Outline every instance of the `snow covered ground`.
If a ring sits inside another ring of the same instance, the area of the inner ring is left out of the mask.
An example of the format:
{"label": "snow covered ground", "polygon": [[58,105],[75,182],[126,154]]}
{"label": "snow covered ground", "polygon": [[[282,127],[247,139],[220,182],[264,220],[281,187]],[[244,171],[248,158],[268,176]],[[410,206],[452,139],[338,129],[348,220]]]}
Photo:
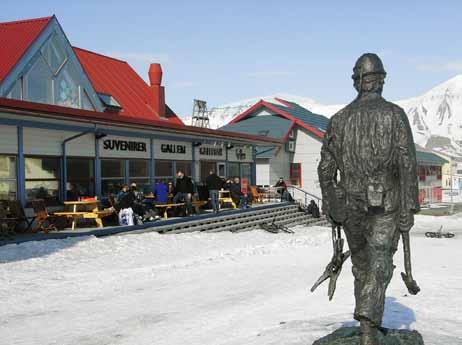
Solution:
{"label": "snow covered ground", "polygon": [[[323,285],[313,294],[308,290],[322,272],[331,255],[330,230],[326,228],[299,228],[295,234],[272,234],[261,231],[238,233],[160,235],[152,233],[101,238],[90,237],[27,243],[0,247],[0,344],[17,344],[102,345],[106,344],[205,345],[306,345],[344,324],[352,324],[353,299],[351,265],[347,262],[340,278],[333,302],[327,302],[327,287]],[[409,297],[399,275],[403,267],[401,250],[395,257],[397,268],[388,292],[384,326],[417,329],[424,335],[426,345],[462,345],[462,262],[460,258],[462,245],[461,216],[441,217],[418,216],[412,238],[413,246],[414,274],[423,291],[418,295]],[[452,239],[428,239],[422,234],[426,231],[439,229],[440,224],[457,235]]]}

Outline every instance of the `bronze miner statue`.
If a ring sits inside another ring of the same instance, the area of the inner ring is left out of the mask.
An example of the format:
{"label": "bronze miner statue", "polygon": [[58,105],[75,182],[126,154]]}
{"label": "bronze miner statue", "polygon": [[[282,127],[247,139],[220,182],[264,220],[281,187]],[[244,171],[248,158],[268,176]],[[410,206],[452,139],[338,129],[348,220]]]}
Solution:
{"label": "bronze miner statue", "polygon": [[[335,289],[335,283],[343,262],[351,255],[354,279],[354,289],[356,304],[354,316],[360,323],[360,345],[380,345],[380,328],[384,311],[385,293],[393,274],[393,256],[397,249],[400,236],[402,236],[405,254],[405,271],[402,276],[410,293],[415,294],[420,290],[412,277],[410,261],[409,232],[414,223],[414,214],[419,211],[415,145],[408,119],[402,108],[384,99],[382,93],[386,73],[381,60],[376,54],[367,53],[361,56],[355,64],[352,76],[355,88],[358,92],[356,99],[333,116],[325,133],[318,170],[323,199],[323,211],[328,217],[333,226],[334,255],[325,272],[311,290],[330,277],[329,295],[331,299]],[[344,229],[350,252],[343,253],[343,239],[341,239],[341,228]]]}

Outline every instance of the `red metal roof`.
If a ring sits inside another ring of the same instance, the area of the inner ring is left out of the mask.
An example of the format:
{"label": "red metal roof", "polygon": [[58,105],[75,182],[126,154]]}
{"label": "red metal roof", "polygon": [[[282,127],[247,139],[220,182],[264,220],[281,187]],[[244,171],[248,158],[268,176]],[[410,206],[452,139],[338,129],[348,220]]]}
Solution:
{"label": "red metal roof", "polygon": [[[167,106],[166,117],[161,118],[150,105],[150,87],[132,68],[127,62],[82,49],[73,47],[74,51],[96,91],[109,94],[115,98],[122,107],[120,115],[149,120],[156,119],[176,124],[183,125],[181,119]],[[5,78],[54,16],[11,22],[0,23],[0,83]]]}
{"label": "red metal roof", "polygon": [[4,79],[34,41],[53,17],[47,17],[34,19],[0,23],[0,83]]}
{"label": "red metal roof", "polygon": [[[109,94],[115,98],[122,108],[120,115],[149,120],[162,120],[160,116],[156,113],[149,103],[149,98],[153,97],[150,93],[150,87],[133,69],[127,62],[76,47],[72,47],[87,75],[92,83],[94,88],[97,92]],[[165,121],[178,124],[183,124],[181,120],[173,113],[169,113]]]}

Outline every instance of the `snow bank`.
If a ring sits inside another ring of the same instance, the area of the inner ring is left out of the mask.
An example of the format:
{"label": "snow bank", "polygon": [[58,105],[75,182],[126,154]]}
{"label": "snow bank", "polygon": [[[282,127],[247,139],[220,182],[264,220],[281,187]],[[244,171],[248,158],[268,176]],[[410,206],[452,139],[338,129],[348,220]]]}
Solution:
{"label": "snow bank", "polygon": [[[344,324],[351,324],[353,307],[351,266],[348,261],[339,280],[334,302],[328,303],[326,287],[322,286],[312,295],[308,289],[322,272],[331,255],[330,229],[317,227],[311,228],[296,227],[295,234],[272,234],[262,231],[238,233],[193,233],[173,235],[161,235],[154,233],[97,238],[91,237],[25,243],[0,247],[0,297],[3,307],[0,311],[0,333],[4,344],[85,344],[228,345],[309,344],[315,339]],[[388,291],[385,326],[401,328],[416,328],[424,334],[426,344],[462,345],[462,316],[460,312],[462,285],[462,261],[457,258],[462,242],[459,234],[453,239],[429,239],[422,236],[425,231],[437,229],[441,223],[446,231],[459,232],[460,217],[436,217],[418,216],[412,238],[416,278],[423,289],[421,295],[409,297],[397,273]],[[397,270],[402,271],[402,252],[396,254]]]}

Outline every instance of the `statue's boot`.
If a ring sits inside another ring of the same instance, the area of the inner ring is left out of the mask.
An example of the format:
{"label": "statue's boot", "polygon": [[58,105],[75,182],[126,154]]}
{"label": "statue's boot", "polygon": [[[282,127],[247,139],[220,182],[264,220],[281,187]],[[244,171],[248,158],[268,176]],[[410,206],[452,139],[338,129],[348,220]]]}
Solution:
{"label": "statue's boot", "polygon": [[378,329],[374,324],[367,320],[361,320],[360,322],[361,336],[360,341],[360,345],[380,345],[379,342],[378,334],[379,330]]}

